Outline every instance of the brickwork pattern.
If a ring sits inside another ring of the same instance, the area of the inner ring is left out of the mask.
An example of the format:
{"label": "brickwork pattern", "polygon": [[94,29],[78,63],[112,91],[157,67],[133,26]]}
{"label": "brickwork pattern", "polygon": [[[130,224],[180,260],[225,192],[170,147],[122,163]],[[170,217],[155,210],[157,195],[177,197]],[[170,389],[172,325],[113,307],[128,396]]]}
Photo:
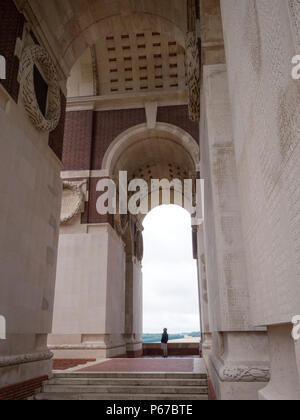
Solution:
{"label": "brickwork pattern", "polygon": [[[96,191],[96,186],[100,178],[91,178],[89,184],[90,191],[88,207],[88,220],[87,218],[89,224],[98,223],[109,223],[113,228],[114,226],[114,216],[110,214],[104,215],[102,215],[98,214],[96,206],[97,200],[101,194],[101,193]],[[83,218],[87,216],[83,215]]]}
{"label": "brickwork pattern", "polygon": [[128,110],[104,111],[95,113],[94,126],[94,133],[91,169],[96,170],[101,168],[103,158],[108,148],[114,139],[120,134],[126,130],[136,125],[141,124],[146,122],[145,109],[130,109]]}
{"label": "brickwork pattern", "polygon": [[17,79],[19,66],[19,59],[14,55],[16,42],[17,38],[22,36],[25,20],[22,14],[19,13],[13,1],[11,0],[0,0],[1,21],[0,30],[0,54],[4,56],[6,60],[6,80],[0,80],[0,82],[15,101],[16,103],[18,100],[19,88],[19,84]]}
{"label": "brickwork pattern", "polygon": [[16,384],[6,387],[0,389],[0,400],[4,401],[5,400],[26,400],[31,397],[35,395],[36,391],[41,387],[43,382],[48,380],[47,376],[40,377],[20,383]]}
{"label": "brickwork pattern", "polygon": [[[65,132],[63,150],[63,162],[65,170],[97,170],[101,168],[104,156],[108,148],[118,135],[132,127],[146,122],[145,109],[130,109],[128,110],[104,111],[92,113],[94,111],[76,111],[68,112],[66,116]],[[157,121],[174,125],[181,128],[194,137],[196,141],[199,141],[199,124],[191,122],[188,115],[188,106],[179,106],[159,107]]]}
{"label": "brickwork pattern", "polygon": [[65,129],[62,158],[64,169],[69,170],[79,170],[90,169],[91,149],[91,144],[93,128],[93,111],[80,111],[78,112],[69,112],[66,114]]}
{"label": "brickwork pattern", "polygon": [[63,151],[64,131],[65,127],[66,109],[66,99],[65,95],[61,92],[61,115],[59,123],[55,130],[50,133],[49,138],[49,145],[50,147],[54,152],[61,161],[63,157]]}
{"label": "brickwork pattern", "polygon": [[192,122],[189,118],[188,107],[185,105],[179,105],[175,106],[159,107],[158,110],[157,121],[159,122],[172,124],[181,128],[191,135],[199,144],[199,122]]}

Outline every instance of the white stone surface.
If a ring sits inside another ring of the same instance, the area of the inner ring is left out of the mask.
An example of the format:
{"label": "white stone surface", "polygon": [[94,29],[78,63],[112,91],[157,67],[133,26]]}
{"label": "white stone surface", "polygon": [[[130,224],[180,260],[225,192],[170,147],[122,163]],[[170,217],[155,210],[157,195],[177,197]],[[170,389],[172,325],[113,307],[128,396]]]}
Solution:
{"label": "white stone surface", "polygon": [[[125,258],[124,245],[110,225],[103,224],[88,226],[86,233],[70,233],[64,228],[65,233],[60,235],[53,325],[53,333],[54,337],[50,337],[49,342],[57,350],[69,350],[76,353],[84,354],[84,349],[87,348],[86,358],[92,351],[125,346],[122,337],[125,331]],[[96,357],[102,357],[104,352],[100,353]],[[124,348],[120,349],[121,354],[124,354]]]}
{"label": "white stone surface", "polygon": [[0,386],[45,375],[51,371],[51,361],[45,361],[22,364],[29,354],[38,360],[35,356],[46,351],[47,335],[51,330],[55,280],[59,217],[61,201],[61,182],[59,174],[61,165],[48,146],[48,136],[37,132],[26,117],[22,104],[18,106],[8,96],[5,109],[0,108],[0,154],[2,161],[0,168],[0,236],[1,240],[0,253],[0,314],[6,317],[7,340],[0,340],[0,358],[17,356],[15,365],[0,368]]}
{"label": "white stone surface", "polygon": [[297,369],[297,353],[296,344],[291,336],[292,324],[287,324],[285,325],[268,327],[269,342],[271,359],[271,380],[267,387],[261,390],[259,394],[261,400],[300,400],[300,383],[299,366]]}
{"label": "white stone surface", "polygon": [[288,8],[291,2],[279,0],[240,0],[221,0],[229,81],[229,86],[233,123],[233,133],[237,163],[237,171],[241,201],[241,209],[251,304],[251,317],[255,325],[267,325],[285,323],[290,323],[293,316],[300,313],[300,281],[299,277],[300,263],[300,221],[299,217],[300,203],[299,185],[300,173],[300,111],[300,84],[291,77],[291,58],[297,53]]}
{"label": "white stone surface", "polygon": [[207,122],[206,130],[202,130],[204,136],[200,136],[203,153],[201,157],[201,170],[202,176],[205,180],[205,206],[205,244],[206,252],[208,284],[208,292],[210,303],[211,319],[210,326],[213,331],[239,331],[251,329],[251,322],[249,318],[249,298],[240,214],[239,195],[237,185],[237,175],[235,161],[235,153],[233,141],[227,78],[226,65],[212,65],[204,67],[204,89],[206,115],[203,115]]}

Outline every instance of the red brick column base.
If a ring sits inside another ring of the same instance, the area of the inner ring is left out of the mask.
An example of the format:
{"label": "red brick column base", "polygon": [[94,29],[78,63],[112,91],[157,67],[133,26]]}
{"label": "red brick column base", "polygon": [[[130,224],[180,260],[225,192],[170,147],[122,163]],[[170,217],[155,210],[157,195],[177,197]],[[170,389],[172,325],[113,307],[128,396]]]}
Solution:
{"label": "red brick column base", "polygon": [[44,376],[42,377],[36,378],[20,383],[19,383],[2,388],[0,388],[0,400],[25,400],[33,396],[38,389],[41,388],[43,382],[48,380],[48,376]]}

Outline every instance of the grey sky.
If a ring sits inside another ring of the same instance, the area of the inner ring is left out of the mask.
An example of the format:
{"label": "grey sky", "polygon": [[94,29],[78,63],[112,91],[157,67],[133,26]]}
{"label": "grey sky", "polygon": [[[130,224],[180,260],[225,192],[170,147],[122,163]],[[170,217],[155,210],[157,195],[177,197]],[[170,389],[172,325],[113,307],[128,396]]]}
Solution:
{"label": "grey sky", "polygon": [[160,206],[148,214],[144,222],[145,229],[144,233],[145,253],[143,261],[144,314],[144,333],[154,333],[161,332],[162,328],[167,327],[170,333],[199,331],[199,319],[197,273],[197,267],[192,255],[191,222],[190,215],[179,206]]}

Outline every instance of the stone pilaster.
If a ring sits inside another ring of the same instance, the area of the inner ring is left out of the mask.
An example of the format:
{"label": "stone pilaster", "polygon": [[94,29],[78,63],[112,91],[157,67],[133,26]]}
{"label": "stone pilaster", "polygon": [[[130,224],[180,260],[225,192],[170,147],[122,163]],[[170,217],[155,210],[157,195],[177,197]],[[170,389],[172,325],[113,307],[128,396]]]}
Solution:
{"label": "stone pilaster", "polygon": [[263,387],[269,378],[268,350],[266,332],[256,330],[251,323],[249,293],[240,212],[240,204],[232,129],[232,121],[228,91],[227,73],[225,65],[204,66],[203,101],[205,105],[205,115],[203,115],[201,142],[201,174],[205,181],[205,214],[204,237],[208,293],[209,325],[213,333],[212,348],[208,361],[212,381],[219,399],[258,399],[257,391]]}

